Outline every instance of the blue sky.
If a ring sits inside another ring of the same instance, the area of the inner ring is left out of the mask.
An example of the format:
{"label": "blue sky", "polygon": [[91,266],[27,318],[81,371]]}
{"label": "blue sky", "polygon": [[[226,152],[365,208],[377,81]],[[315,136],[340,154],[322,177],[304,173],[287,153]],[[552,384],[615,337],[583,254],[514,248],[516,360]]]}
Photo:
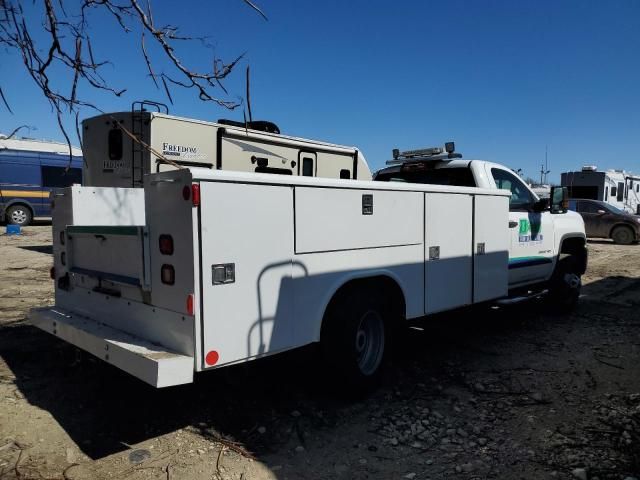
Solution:
{"label": "blue sky", "polygon": [[[393,148],[407,149],[438,145],[453,139],[466,158],[483,158],[523,169],[525,174],[537,179],[547,144],[552,180],[558,181],[560,172],[595,163],[600,168],[622,168],[640,173],[640,4],[637,0],[615,1],[405,1],[256,1],[270,19],[266,22],[240,0],[155,2],[155,22],[180,26],[185,33],[210,36],[217,55],[227,59],[246,51],[245,59],[226,84],[231,99],[244,95],[244,67],[251,64],[253,118],[276,121],[283,133],[358,146],[375,169],[381,167]],[[108,17],[94,16],[93,36],[96,56],[114,60],[103,72],[113,85],[129,89],[122,98],[83,91],[105,111],[129,110],[131,101],[146,98],[167,102],[165,95],[150,82],[140,54],[138,34],[121,35]],[[22,69],[18,57],[0,53],[0,83],[13,107],[14,115],[0,109],[0,131],[6,132],[23,123],[38,126],[33,137],[61,139],[53,114]],[[242,110],[231,112],[198,100],[194,92],[174,90],[173,114],[209,120],[224,118],[242,119]],[[212,53],[196,43],[178,50],[186,64],[207,67]],[[38,8],[26,2],[25,8]]]}

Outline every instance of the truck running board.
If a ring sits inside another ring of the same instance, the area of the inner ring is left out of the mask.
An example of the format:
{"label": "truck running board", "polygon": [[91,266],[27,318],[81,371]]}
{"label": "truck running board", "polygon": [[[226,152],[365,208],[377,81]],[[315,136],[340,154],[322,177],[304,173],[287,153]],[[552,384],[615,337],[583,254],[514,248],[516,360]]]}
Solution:
{"label": "truck running board", "polygon": [[46,307],[32,310],[30,320],[33,325],[66,341],[96,356],[157,388],[190,383],[193,382],[194,358],[167,350],[160,346],[140,338],[97,322],[96,321],[56,307]]}
{"label": "truck running board", "polygon": [[548,289],[545,289],[541,291],[536,291],[529,293],[497,300],[495,303],[498,305],[503,306],[513,305],[546,295],[548,293]]}

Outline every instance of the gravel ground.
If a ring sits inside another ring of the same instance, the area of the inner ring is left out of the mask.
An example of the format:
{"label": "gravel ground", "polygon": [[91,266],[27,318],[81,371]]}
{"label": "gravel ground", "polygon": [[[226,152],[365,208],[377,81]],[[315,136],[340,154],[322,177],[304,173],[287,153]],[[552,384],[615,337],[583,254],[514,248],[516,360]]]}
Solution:
{"label": "gravel ground", "polygon": [[401,339],[397,354],[379,389],[368,398],[355,403],[342,400],[318,381],[320,366],[312,362],[313,350],[307,349],[201,375],[190,385],[158,391],[28,325],[24,318],[29,308],[52,303],[50,225],[27,227],[23,236],[0,238],[0,478],[103,479],[323,479],[327,478],[370,479],[484,479],[626,479],[640,476],[640,335],[640,245],[619,246],[606,242],[590,242],[590,263],[580,304],[573,316],[560,316],[549,313],[539,301],[500,310],[472,309],[435,317],[412,329]]}

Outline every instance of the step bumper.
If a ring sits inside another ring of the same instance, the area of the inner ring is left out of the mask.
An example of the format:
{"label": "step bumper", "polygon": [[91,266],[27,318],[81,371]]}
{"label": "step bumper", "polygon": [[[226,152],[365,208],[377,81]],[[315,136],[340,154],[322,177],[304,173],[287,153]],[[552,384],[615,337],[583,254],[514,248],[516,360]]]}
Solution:
{"label": "step bumper", "polygon": [[57,307],[45,307],[31,310],[29,317],[33,325],[107,362],[157,388],[192,383],[194,371],[194,358],[168,350],[141,338],[113,328],[91,319]]}

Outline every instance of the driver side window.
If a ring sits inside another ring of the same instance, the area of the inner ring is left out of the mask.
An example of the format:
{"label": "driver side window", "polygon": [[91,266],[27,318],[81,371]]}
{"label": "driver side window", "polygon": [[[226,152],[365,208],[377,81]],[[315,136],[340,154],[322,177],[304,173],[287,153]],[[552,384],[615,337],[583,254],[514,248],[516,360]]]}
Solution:
{"label": "driver side window", "polygon": [[511,194],[509,206],[511,211],[516,210],[527,210],[531,208],[535,202],[535,198],[530,191],[518,177],[511,173],[505,170],[495,168],[491,168],[491,173],[498,189],[510,190]]}

